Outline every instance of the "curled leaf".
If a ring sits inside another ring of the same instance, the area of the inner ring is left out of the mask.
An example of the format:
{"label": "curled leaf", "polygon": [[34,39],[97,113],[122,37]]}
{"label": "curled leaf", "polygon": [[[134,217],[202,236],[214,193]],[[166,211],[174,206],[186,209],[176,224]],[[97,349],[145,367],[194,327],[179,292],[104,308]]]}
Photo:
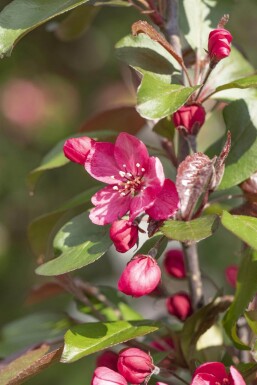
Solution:
{"label": "curled leaf", "polygon": [[227,133],[227,138],[225,143],[220,154],[217,159],[215,163],[215,173],[214,177],[212,181],[211,190],[215,190],[219,185],[222,179],[224,173],[225,167],[225,161],[230,151],[231,145],[231,134],[229,130]]}

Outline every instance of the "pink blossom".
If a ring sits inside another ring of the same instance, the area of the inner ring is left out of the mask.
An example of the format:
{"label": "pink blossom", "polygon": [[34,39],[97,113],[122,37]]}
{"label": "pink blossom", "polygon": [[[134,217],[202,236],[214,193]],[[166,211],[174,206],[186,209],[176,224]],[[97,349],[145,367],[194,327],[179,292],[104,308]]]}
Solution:
{"label": "pink blossom", "polygon": [[173,277],[178,279],[182,279],[186,277],[185,265],[184,260],[184,255],[181,249],[172,249],[168,251],[165,253],[164,264],[165,269],[169,275]]}
{"label": "pink blossom", "polygon": [[229,56],[231,50],[231,46],[232,36],[229,31],[223,28],[218,28],[210,32],[209,36],[208,45],[208,49],[209,55],[211,59],[212,60],[217,63],[219,61]]}
{"label": "pink blossom", "polygon": [[201,104],[194,102],[195,103],[188,104],[183,106],[173,114],[173,120],[175,127],[183,126],[186,130],[188,134],[192,135],[197,134],[197,133],[204,123],[205,121],[205,117],[206,113],[204,108]]}
{"label": "pink blossom", "polygon": [[135,348],[129,348],[121,351],[119,355],[118,364],[118,370],[124,377],[128,382],[135,384],[140,384],[145,381],[146,378],[150,377],[155,368],[151,356],[143,351],[139,349]]}
{"label": "pink blossom", "polygon": [[106,367],[115,371],[117,371],[117,368],[118,354],[110,350],[107,350],[103,352],[97,357],[96,364],[97,367]]}
{"label": "pink blossom", "polygon": [[120,374],[106,367],[98,367],[94,372],[93,377],[91,383],[91,385],[127,385],[127,382],[124,377]]}
{"label": "pink blossom", "polygon": [[126,133],[120,133],[117,138],[115,144],[102,142],[94,142],[88,155],[85,164],[85,168],[92,177],[109,185],[96,193],[92,198],[92,202],[95,207],[91,210],[90,217],[93,223],[100,225],[111,223],[123,217],[126,213],[130,212],[130,220],[133,221],[140,213],[147,212],[154,220],[166,219],[174,214],[178,208],[179,201],[175,185],[170,181],[165,183],[165,179],[162,164],[158,158],[149,156],[146,146],[140,140],[133,136]]}
{"label": "pink blossom", "polygon": [[205,384],[212,385],[246,385],[244,380],[240,373],[232,365],[230,368],[230,372],[231,373],[227,374],[225,367],[222,363],[218,362],[209,362],[199,366],[195,371],[192,380],[191,385],[201,385]]}
{"label": "pink blossom", "polygon": [[155,259],[148,255],[142,255],[140,254],[132,258],[132,260],[128,263],[121,276],[118,283],[118,289],[124,293],[135,297],[139,297],[151,293],[157,286],[161,278],[161,271]]}
{"label": "pink blossom", "polygon": [[84,165],[87,157],[94,141],[94,140],[88,137],[81,137],[79,138],[72,138],[65,141],[63,149],[65,156],[70,160],[74,162],[79,164]]}
{"label": "pink blossom", "polygon": [[157,382],[156,385],[168,385],[168,384],[161,382]]}
{"label": "pink blossom", "polygon": [[192,314],[192,309],[191,300],[188,294],[184,292],[178,292],[172,296],[167,299],[166,304],[168,312],[172,315],[178,318],[179,320],[184,321]]}
{"label": "pink blossom", "polygon": [[133,224],[129,221],[124,219],[125,220],[118,220],[113,222],[110,229],[110,237],[114,244],[117,251],[123,253],[128,251],[129,250],[137,243],[138,239],[138,226]]}
{"label": "pink blossom", "polygon": [[225,271],[226,278],[228,282],[231,286],[235,288],[236,286],[238,271],[238,266],[236,265],[231,265],[227,267]]}

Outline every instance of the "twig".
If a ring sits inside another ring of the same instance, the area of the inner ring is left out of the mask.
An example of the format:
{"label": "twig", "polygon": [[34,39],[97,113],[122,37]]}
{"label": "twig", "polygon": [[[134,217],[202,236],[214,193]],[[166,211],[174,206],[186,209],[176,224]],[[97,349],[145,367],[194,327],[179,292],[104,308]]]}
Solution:
{"label": "twig", "polygon": [[209,67],[204,79],[201,85],[195,98],[196,102],[198,98],[199,100],[199,97],[204,87],[208,80],[210,75],[212,72],[213,68],[211,67]]}
{"label": "twig", "polygon": [[175,154],[174,147],[173,143],[167,139],[163,139],[161,142],[162,147],[165,151],[168,157],[171,161],[174,167],[177,168],[178,166],[178,162],[177,158]]}

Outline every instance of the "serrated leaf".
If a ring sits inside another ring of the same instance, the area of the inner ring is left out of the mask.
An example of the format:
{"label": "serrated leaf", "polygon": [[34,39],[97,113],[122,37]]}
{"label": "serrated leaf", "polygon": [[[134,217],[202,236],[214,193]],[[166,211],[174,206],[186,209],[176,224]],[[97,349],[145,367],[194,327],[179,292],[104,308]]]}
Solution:
{"label": "serrated leaf", "polygon": [[241,215],[232,215],[225,211],[224,211],[221,218],[221,222],[224,227],[250,246],[257,251],[257,218]]}
{"label": "serrated leaf", "polygon": [[171,220],[164,222],[164,225],[159,229],[166,237],[172,240],[177,240],[183,242],[197,242],[210,236],[217,230],[219,223],[219,217],[216,215],[210,215],[206,216],[189,221],[177,221]]}
{"label": "serrated leaf", "polygon": [[244,257],[242,262],[240,266],[237,278],[236,291],[235,295],[234,300],[228,311],[227,311],[223,320],[223,325],[226,332],[237,348],[245,350],[246,349],[251,349],[241,341],[237,334],[236,323],[239,318],[244,312],[257,291],[257,282],[256,278],[257,274],[257,251],[248,251]]}
{"label": "serrated leaf", "polygon": [[142,321],[129,321],[101,322],[89,323],[75,326],[68,331],[65,336],[65,342],[63,354],[60,362],[73,362],[83,357],[107,348],[155,331],[159,329],[158,324],[152,321],[144,320]]}
{"label": "serrated leaf", "polygon": [[109,226],[99,226],[92,223],[88,216],[88,213],[84,213],[74,218],[61,228],[61,229],[57,234],[54,240],[54,246],[55,250],[61,253],[58,257],[47,262],[37,268],[36,273],[40,275],[53,276],[67,273],[83,267],[94,262],[102,256],[108,250],[112,243],[109,236]]}
{"label": "serrated leaf", "polygon": [[146,118],[151,119],[163,118],[174,113],[178,109],[182,106],[195,91],[200,86],[190,87],[186,87],[175,84],[168,84],[162,81],[161,81],[160,77],[146,72],[143,78],[141,84],[138,89],[137,100],[137,110],[140,114],[142,116]]}

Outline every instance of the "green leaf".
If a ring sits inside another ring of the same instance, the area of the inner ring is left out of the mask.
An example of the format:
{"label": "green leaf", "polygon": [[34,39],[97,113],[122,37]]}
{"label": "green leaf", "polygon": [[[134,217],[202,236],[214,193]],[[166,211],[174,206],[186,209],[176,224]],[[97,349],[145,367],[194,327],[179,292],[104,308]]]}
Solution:
{"label": "green leaf", "polygon": [[89,189],[73,198],[60,207],[59,209],[50,213],[45,214],[35,219],[30,225],[28,230],[28,234],[30,243],[33,250],[37,255],[44,256],[51,240],[58,228],[57,226],[61,224],[63,218],[67,221],[69,215],[74,215],[74,208],[80,208],[80,210],[83,205],[83,210],[87,209],[91,203],[91,198],[94,193],[99,190],[99,186],[97,186]]}
{"label": "green leaf", "polygon": [[92,223],[88,216],[88,213],[83,213],[73,219],[63,226],[54,239],[54,247],[56,251],[61,252],[60,256],[43,264],[36,269],[36,274],[50,276],[63,274],[83,267],[94,262],[102,256],[108,250],[112,243],[109,236],[109,226],[99,226]]}
{"label": "green leaf", "polygon": [[254,333],[256,336],[257,334],[257,311],[255,310],[251,310],[253,311],[246,311],[244,314],[246,320],[251,329]]}
{"label": "green leaf", "polygon": [[[257,116],[256,112],[257,106],[257,99],[247,99],[243,100],[234,101],[224,108],[223,114],[227,130],[231,131],[231,147],[230,152],[226,161],[225,173],[218,189],[227,189],[240,183],[252,175],[257,169],[257,159],[256,155],[257,151]],[[220,152],[224,139],[221,139],[209,148],[207,152],[208,156],[212,156]]]}
{"label": "green leaf", "polygon": [[146,118],[151,119],[163,118],[174,113],[178,109],[182,106],[195,91],[200,86],[190,87],[186,87],[175,84],[168,84],[162,81],[161,81],[160,77],[152,74],[146,73],[143,78],[138,90],[137,99],[137,110],[140,114],[142,116]]}
{"label": "green leaf", "polygon": [[175,131],[175,127],[173,121],[169,115],[168,117],[163,119],[159,120],[157,124],[153,127],[153,131],[159,135],[167,139],[172,142],[174,138]]}
{"label": "green leaf", "polygon": [[140,35],[134,36],[130,35],[125,37],[116,44],[116,49],[117,57],[129,65],[140,70],[151,72],[156,74],[160,74],[171,75],[174,71],[181,72],[181,67],[168,51],[161,45],[157,42],[151,39],[150,37],[143,33],[138,34]]}
{"label": "green leaf", "polygon": [[14,0],[4,8],[0,14],[0,58],[10,54],[15,44],[26,34],[37,27],[57,16],[85,3],[89,2],[89,0],[69,0],[65,1],[61,0],[53,0],[49,1],[41,0]]}
{"label": "green leaf", "polygon": [[206,238],[210,236],[217,230],[219,223],[219,217],[216,215],[210,215],[206,216],[189,221],[179,221],[169,220],[163,223],[165,224],[159,229],[166,237],[172,240],[177,240],[183,242],[196,242]]}
{"label": "green leaf", "polygon": [[77,325],[68,330],[65,336],[65,344],[61,362],[73,362],[83,357],[107,348],[155,331],[159,329],[158,324],[152,321],[144,320],[142,321],[131,321],[99,322]]}
{"label": "green leaf", "polygon": [[246,77],[239,79],[233,81],[222,85],[216,88],[214,92],[216,93],[217,92],[224,90],[235,88],[243,89],[248,88],[256,88],[257,86],[257,75],[253,75],[253,76]]}
{"label": "green leaf", "polygon": [[[145,242],[144,243],[141,247],[141,248],[136,251],[136,254],[148,254],[149,250],[154,247],[159,240],[163,237],[163,235],[159,233],[157,233]],[[167,239],[165,239],[160,243],[162,244],[158,247],[158,251],[155,257],[157,259],[162,255],[164,251],[167,246]]]}
{"label": "green leaf", "polygon": [[257,289],[257,282],[256,278],[257,274],[257,251],[250,252],[248,251],[243,260],[239,269],[237,280],[236,291],[233,303],[232,304],[226,314],[223,320],[223,325],[225,330],[227,334],[234,343],[235,346],[239,349],[251,349],[241,341],[237,334],[236,323],[239,318],[245,311],[249,303],[252,299],[256,293]]}
{"label": "green leaf", "polygon": [[257,251],[257,218],[247,216],[239,215],[232,215],[225,211],[224,211],[221,218],[221,222],[224,227],[250,246]]}
{"label": "green leaf", "polygon": [[[103,286],[98,286],[99,291],[99,295],[101,298],[105,297],[105,301],[100,301],[96,296],[88,297],[94,306],[96,310],[106,317],[107,321],[117,321],[121,318],[127,321],[136,320],[141,320],[142,316],[128,305],[124,297],[120,292],[115,289],[111,287]],[[86,314],[91,314],[91,309],[83,304],[79,304],[79,310]]]}

